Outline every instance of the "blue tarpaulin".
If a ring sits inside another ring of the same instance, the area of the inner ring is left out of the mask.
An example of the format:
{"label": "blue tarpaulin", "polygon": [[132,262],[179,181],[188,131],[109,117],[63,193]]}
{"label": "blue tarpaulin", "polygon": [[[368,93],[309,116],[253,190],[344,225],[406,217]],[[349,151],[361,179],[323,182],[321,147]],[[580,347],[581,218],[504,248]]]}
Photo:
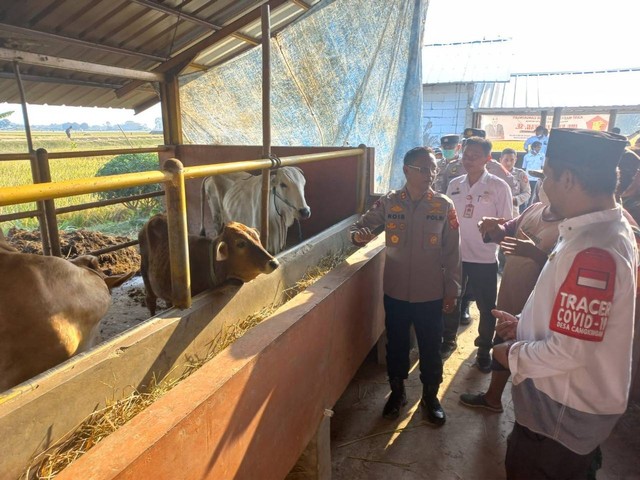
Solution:
{"label": "blue tarpaulin", "polygon": [[[421,144],[422,133],[421,122],[422,89],[421,84],[421,50],[425,0],[335,0],[322,2],[273,38],[271,46],[272,87],[271,100],[272,145],[340,146],[365,144],[376,149],[375,187],[378,192],[400,187],[404,180],[401,167],[402,157],[407,150]],[[186,143],[197,144],[262,145],[261,94],[261,48],[257,47],[211,70],[184,78],[180,88],[183,130]]]}

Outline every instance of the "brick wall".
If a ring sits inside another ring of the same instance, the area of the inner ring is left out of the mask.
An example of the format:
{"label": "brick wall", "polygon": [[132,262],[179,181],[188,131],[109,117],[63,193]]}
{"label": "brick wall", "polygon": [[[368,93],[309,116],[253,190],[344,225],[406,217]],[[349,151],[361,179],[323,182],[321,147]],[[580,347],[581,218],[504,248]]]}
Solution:
{"label": "brick wall", "polygon": [[425,145],[434,146],[439,146],[439,140],[441,136],[453,133],[461,134],[463,129],[472,125],[472,112],[470,106],[473,96],[473,84],[458,84],[423,85],[423,105],[422,112],[423,140]]}

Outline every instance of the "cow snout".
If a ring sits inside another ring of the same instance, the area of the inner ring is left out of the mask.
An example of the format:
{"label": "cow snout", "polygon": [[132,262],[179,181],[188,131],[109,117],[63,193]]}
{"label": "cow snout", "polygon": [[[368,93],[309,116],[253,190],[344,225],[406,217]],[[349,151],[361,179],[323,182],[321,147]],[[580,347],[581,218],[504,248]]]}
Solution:
{"label": "cow snout", "polygon": [[311,214],[309,206],[298,210],[300,218],[302,219],[306,219],[309,218]]}
{"label": "cow snout", "polygon": [[280,264],[279,264],[278,260],[274,258],[268,262],[268,265],[271,271],[272,271],[278,268]]}

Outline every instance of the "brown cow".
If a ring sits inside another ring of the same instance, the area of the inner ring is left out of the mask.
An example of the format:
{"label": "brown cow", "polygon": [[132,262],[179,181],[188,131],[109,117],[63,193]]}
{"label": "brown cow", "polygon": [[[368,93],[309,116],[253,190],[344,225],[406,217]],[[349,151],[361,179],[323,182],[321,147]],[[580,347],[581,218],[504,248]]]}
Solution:
{"label": "brown cow", "polygon": [[[229,222],[215,239],[192,235],[188,237],[191,290],[192,296],[222,284],[227,280],[236,280],[242,282],[249,282],[261,273],[271,273],[279,266],[279,262],[264,249],[255,230],[237,222]],[[146,292],[146,303],[151,315],[155,315],[157,298],[161,298],[172,305],[172,298],[167,217],[161,213],[151,218],[143,227],[139,235],[141,262],[141,270]]]}
{"label": "brown cow", "polygon": [[134,272],[117,276],[108,277],[99,270],[97,257],[83,256],[70,261],[61,258],[21,253],[4,241],[0,241],[0,332],[0,391],[10,388],[42,372],[91,347],[96,336],[100,319],[106,314],[111,302],[110,289],[122,283],[132,276]]}

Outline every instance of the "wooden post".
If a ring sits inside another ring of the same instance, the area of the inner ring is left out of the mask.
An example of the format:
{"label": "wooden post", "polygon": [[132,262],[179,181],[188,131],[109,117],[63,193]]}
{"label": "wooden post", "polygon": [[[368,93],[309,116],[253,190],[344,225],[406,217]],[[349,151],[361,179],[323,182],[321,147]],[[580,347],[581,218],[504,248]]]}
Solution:
{"label": "wooden post", "polygon": [[189,308],[191,304],[190,271],[189,263],[188,240],[185,187],[183,165],[179,160],[172,158],[165,161],[162,170],[172,175],[172,180],[165,183],[165,192],[169,238],[169,245],[173,302],[176,307],[183,309]]}
{"label": "wooden post", "polygon": [[357,213],[361,214],[365,212],[367,193],[367,172],[368,168],[367,161],[368,160],[366,146],[367,145],[361,144],[357,147],[365,150],[362,154],[358,156],[358,166],[356,196],[357,194],[356,205]]}
{"label": "wooden post", "polygon": [[[263,158],[270,158],[271,154],[271,134],[270,111],[270,95],[271,91],[270,80],[270,8],[268,4],[264,4],[261,8],[262,44],[262,109],[263,143]],[[267,248],[269,236],[269,205],[270,183],[270,169],[262,169],[261,197],[261,221],[260,238],[264,247]]]}
{"label": "wooden post", "polygon": [[562,114],[562,107],[556,107],[553,112],[552,127],[552,128],[556,128],[559,127]]}
{"label": "wooden post", "polygon": [[[57,220],[55,203],[56,202],[52,199],[42,201],[47,232],[50,245],[50,254],[58,257],[62,256]],[[51,177],[48,159],[48,154],[47,150],[43,148],[39,148],[36,152],[36,156],[40,178],[40,183],[44,183],[51,182]]]}
{"label": "wooden post", "polygon": [[616,125],[618,109],[611,109],[609,113],[609,120],[608,131],[612,131],[612,130]]}
{"label": "wooden post", "polygon": [[165,145],[178,145],[183,143],[183,139],[181,121],[181,115],[179,95],[179,86],[177,76],[172,73],[167,73],[166,77],[166,81],[160,84],[160,92],[164,139]]}
{"label": "wooden post", "polygon": [[[22,82],[18,62],[13,62],[15,74],[20,94],[26,138],[30,157],[31,170],[33,183],[42,183],[37,157],[34,150],[28,115],[25,90]],[[38,201],[36,204],[38,215],[39,226],[43,251],[44,255],[52,255],[52,251],[50,239],[48,233],[47,220],[45,214],[45,206],[43,201]]]}

